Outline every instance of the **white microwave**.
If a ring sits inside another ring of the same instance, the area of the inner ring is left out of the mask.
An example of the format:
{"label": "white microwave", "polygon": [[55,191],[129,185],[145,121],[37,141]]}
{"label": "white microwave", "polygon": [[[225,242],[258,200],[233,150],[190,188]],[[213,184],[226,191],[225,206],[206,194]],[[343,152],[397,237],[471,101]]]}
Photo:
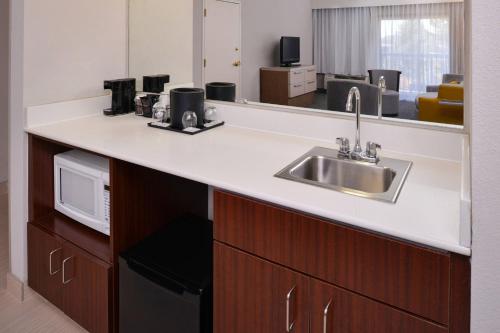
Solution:
{"label": "white microwave", "polygon": [[109,163],[108,159],[92,154],[77,150],[74,150],[56,155],[54,161],[54,179],[55,209],[78,222],[107,235],[110,235],[110,198],[109,175]]}

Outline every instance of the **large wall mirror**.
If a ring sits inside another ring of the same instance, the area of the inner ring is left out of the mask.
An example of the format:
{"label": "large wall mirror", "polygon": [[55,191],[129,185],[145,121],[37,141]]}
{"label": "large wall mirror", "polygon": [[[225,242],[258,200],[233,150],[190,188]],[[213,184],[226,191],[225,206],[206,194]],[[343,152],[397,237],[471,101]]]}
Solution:
{"label": "large wall mirror", "polygon": [[195,69],[193,64],[194,54],[193,32],[194,20],[194,2],[187,0],[129,0],[129,76],[137,79],[137,89],[142,90],[143,76],[158,75],[170,75],[170,84],[181,84],[193,82],[193,74]]}
{"label": "large wall mirror", "polygon": [[227,82],[236,84],[236,102],[262,103],[285,107],[299,107],[308,112],[319,110],[337,115],[344,113],[348,91],[354,86],[360,89],[362,97],[362,114],[376,117],[459,126],[464,124],[464,85],[466,70],[464,0],[207,0],[130,0],[130,74],[140,80],[143,75],[170,74],[172,84],[190,83],[202,87],[211,82]]}

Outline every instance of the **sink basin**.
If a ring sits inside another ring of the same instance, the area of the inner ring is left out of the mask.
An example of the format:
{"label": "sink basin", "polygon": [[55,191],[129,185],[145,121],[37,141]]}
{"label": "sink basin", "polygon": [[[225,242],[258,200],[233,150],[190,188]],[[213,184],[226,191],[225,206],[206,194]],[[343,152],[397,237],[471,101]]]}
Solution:
{"label": "sink basin", "polygon": [[413,162],[385,158],[381,158],[377,164],[350,160],[340,157],[337,150],[316,147],[298,159],[274,176],[307,184],[313,185],[363,197],[395,203],[403,186]]}

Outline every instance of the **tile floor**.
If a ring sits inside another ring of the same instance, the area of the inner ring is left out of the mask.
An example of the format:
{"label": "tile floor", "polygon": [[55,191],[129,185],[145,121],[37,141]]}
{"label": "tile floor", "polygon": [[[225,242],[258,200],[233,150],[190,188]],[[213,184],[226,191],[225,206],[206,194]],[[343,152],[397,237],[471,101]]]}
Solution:
{"label": "tile floor", "polygon": [[0,333],[26,333],[30,332],[37,333],[68,333],[87,332],[58,309],[49,303],[37,294],[28,289],[26,292],[25,302],[20,302],[5,291],[5,274],[7,273],[9,265],[8,247],[8,200],[7,195],[0,195]]}

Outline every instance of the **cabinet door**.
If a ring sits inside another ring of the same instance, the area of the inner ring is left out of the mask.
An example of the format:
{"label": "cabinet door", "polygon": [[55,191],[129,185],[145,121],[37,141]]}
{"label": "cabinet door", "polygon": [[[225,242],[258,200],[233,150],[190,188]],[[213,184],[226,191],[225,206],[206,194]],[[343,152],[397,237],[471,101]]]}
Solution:
{"label": "cabinet door", "polygon": [[214,243],[214,332],[221,333],[279,333],[283,332],[304,333],[309,332],[308,293],[308,278],[281,267],[218,243]]}
{"label": "cabinet door", "polygon": [[28,226],[28,285],[34,290],[61,309],[62,303],[62,287],[61,282],[62,260],[62,241],[43,230],[29,223]]}
{"label": "cabinet door", "polygon": [[106,332],[110,331],[110,302],[109,304],[111,271],[110,266],[69,243],[64,243],[61,282],[63,290],[63,309],[66,314],[82,326],[91,332]]}
{"label": "cabinet door", "polygon": [[409,333],[443,333],[448,332],[446,328],[416,317],[386,305],[336,287],[314,279],[310,279],[310,285],[311,333],[343,333],[348,332],[359,333],[398,333],[402,332]]}

